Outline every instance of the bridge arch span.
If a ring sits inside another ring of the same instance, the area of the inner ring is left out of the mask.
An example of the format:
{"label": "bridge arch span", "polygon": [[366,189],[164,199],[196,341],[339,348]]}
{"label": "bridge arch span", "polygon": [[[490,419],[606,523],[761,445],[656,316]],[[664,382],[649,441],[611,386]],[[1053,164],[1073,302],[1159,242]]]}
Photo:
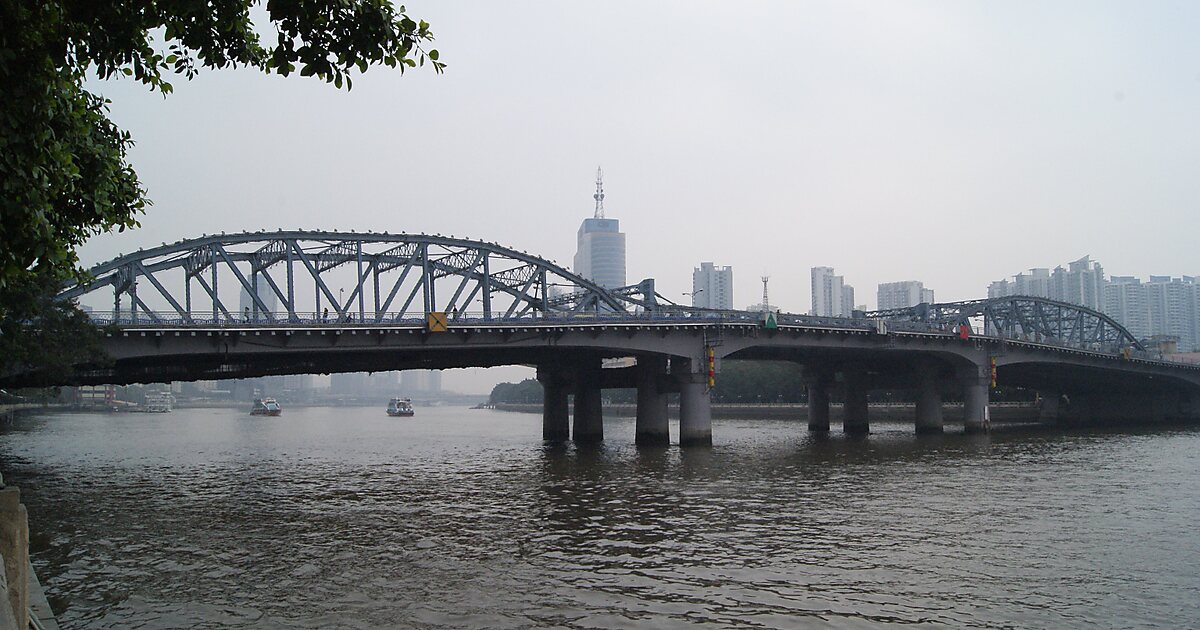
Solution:
{"label": "bridge arch span", "polygon": [[917,322],[928,325],[938,325],[948,328],[972,324],[973,320],[982,319],[982,333],[1029,340],[1053,340],[1081,347],[1091,346],[1096,349],[1114,352],[1127,347],[1144,352],[1142,343],[1123,326],[1104,313],[1079,305],[1033,296],[1007,296],[977,300],[947,303],[925,304],[899,309],[876,311],[865,313],[866,318],[905,322]]}
{"label": "bridge arch span", "polygon": [[[236,323],[244,320],[277,322],[423,320],[428,313],[445,313],[450,320],[535,317],[556,312],[624,312],[639,308],[648,312],[661,308],[651,280],[620,288],[604,288],[547,259],[495,243],[441,235],[312,231],[299,230],[208,235],[120,256],[90,268],[91,281],[68,286],[60,294],[61,298],[95,302],[102,290],[111,290],[111,322],[125,324],[150,323]],[[92,304],[96,318],[103,322],[107,305]]]}

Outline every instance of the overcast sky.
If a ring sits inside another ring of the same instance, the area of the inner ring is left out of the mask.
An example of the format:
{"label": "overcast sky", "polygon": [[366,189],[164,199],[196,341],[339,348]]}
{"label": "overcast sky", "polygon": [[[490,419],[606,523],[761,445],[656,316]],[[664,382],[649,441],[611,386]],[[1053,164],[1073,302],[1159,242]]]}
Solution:
{"label": "overcast sky", "polygon": [[84,265],[164,241],[215,232],[300,227],[445,233],[496,241],[564,262],[572,260],[579,221],[591,215],[594,169],[604,166],[608,216],[618,218],[627,237],[629,282],[653,276],[662,294],[684,301],[692,269],[704,260],[734,267],[737,307],[759,302],[761,274],[770,273],[771,301],[794,313],[809,310],[809,267],[831,265],[857,289],[856,302],[874,307],[878,282],[920,279],[943,301],[984,297],[988,282],[1034,267],[1053,267],[1090,253],[1111,275],[1199,274],[1200,120],[1200,3],[1192,2],[837,2],[406,2],[411,14],[431,22],[447,72],[371,70],[348,93],[311,79],[270,77],[251,71],[207,71],[165,99],[128,80],[91,84],[112,101],[112,115],[138,142],[130,157],[155,203],[138,231],[94,238],[81,252]]}

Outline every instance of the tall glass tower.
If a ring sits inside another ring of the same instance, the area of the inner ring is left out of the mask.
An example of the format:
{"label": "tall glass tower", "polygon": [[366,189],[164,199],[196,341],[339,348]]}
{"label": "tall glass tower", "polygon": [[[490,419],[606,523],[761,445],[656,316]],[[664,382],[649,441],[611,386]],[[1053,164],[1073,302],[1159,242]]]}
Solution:
{"label": "tall glass tower", "polygon": [[619,231],[619,220],[604,217],[602,171],[598,167],[597,172],[594,216],[583,221],[577,233],[577,252],[574,259],[574,272],[606,288],[614,288],[626,286],[626,259],[625,234]]}

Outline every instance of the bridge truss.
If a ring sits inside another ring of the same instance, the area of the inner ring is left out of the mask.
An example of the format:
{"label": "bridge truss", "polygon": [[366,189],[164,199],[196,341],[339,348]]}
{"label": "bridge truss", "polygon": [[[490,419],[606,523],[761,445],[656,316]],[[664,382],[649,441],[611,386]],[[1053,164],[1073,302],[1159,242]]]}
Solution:
{"label": "bridge truss", "polygon": [[[541,318],[561,313],[656,311],[677,306],[660,302],[652,280],[608,290],[546,259],[492,243],[435,235],[309,231],[281,231],[205,236],[121,256],[90,269],[91,281],[65,288],[59,296],[92,306],[94,319],[102,323],[225,324],[247,322],[390,322],[425,318],[428,313],[445,312],[449,320]],[[111,310],[93,305],[103,292],[111,291]]]}
{"label": "bridge truss", "polygon": [[982,319],[982,331],[986,334],[1032,341],[1047,341],[1076,347],[1115,352],[1128,348],[1144,350],[1142,344],[1126,329],[1107,315],[1082,306],[1038,297],[1024,296],[1010,296],[997,298],[938,304],[923,304],[912,307],[865,313],[868,318],[902,322],[916,322],[946,329],[956,328],[963,325],[971,326],[974,320]]}

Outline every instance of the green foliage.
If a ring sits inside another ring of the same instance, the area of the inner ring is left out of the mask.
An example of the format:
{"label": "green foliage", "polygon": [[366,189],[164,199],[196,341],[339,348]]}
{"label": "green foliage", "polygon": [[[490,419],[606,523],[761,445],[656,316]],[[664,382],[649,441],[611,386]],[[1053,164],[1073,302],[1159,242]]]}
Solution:
{"label": "green foliage", "polygon": [[489,404],[513,403],[518,404],[540,404],[543,400],[543,387],[536,379],[526,379],[518,383],[500,383],[494,387],[489,397]]}
{"label": "green foliage", "polygon": [[787,362],[767,361],[748,361],[728,360],[723,362],[722,368],[716,379],[716,385],[712,392],[712,401],[720,403],[770,403],[783,402],[794,403],[806,401],[806,388],[802,378],[802,370],[799,365]]}
{"label": "green foliage", "polygon": [[79,363],[103,364],[106,360],[100,345],[102,332],[92,325],[85,314],[69,303],[56,299],[58,284],[49,278],[35,278],[8,284],[3,293],[12,300],[0,317],[0,383],[7,377],[22,373],[32,373],[35,381],[43,383],[61,382],[69,377],[73,365]]}
{"label": "green foliage", "polygon": [[0,94],[4,94],[0,130],[0,288],[34,272],[65,276],[78,272],[74,248],[96,233],[133,227],[149,202],[125,155],[133,140],[108,119],[108,102],[82,88],[83,79],[91,73],[101,78],[129,76],[166,95],[174,88],[165,78],[173,73],[191,77],[201,68],[247,66],[286,76],[296,71],[350,89],[352,73],[378,64],[403,70],[428,63],[439,73],[445,68],[436,51],[421,47],[434,39],[427,23],[413,20],[387,0],[267,0],[266,13],[274,31],[273,44],[263,45],[250,13],[259,2],[248,0],[147,0],[136,2],[98,2],[94,0],[0,0]]}
{"label": "green foliage", "polygon": [[[134,140],[108,118],[108,101],[83,89],[84,77],[130,77],[165,95],[174,89],[165,78],[177,73],[192,78],[200,68],[252,67],[286,76],[296,72],[351,89],[351,74],[377,64],[403,70],[428,63],[437,73],[445,69],[437,51],[422,47],[434,39],[427,23],[414,20],[388,0],[266,0],[265,12],[274,34],[265,45],[251,16],[259,0],[150,0],[128,1],[64,0],[0,0],[0,318],[17,322],[16,302],[35,288],[50,290],[63,279],[82,277],[75,249],[94,234],[133,227],[150,202],[126,156]],[[9,357],[0,357],[0,371],[6,369]]]}

